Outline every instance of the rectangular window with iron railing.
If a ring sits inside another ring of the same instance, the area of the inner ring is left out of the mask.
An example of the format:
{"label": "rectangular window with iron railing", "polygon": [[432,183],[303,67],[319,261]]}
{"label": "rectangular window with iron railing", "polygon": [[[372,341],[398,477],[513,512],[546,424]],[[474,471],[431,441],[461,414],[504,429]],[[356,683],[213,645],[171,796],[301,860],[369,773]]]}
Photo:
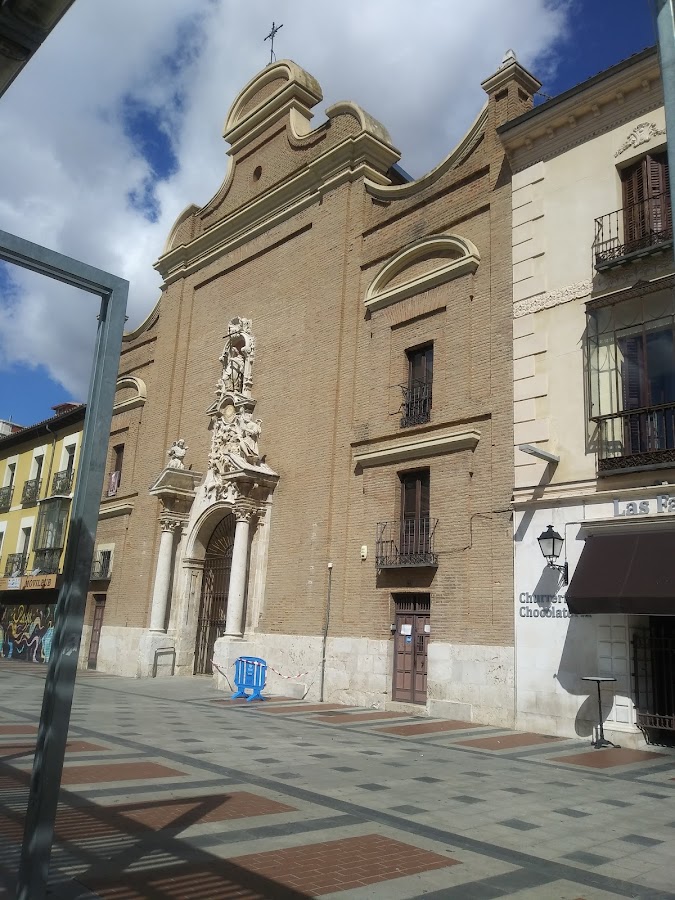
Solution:
{"label": "rectangular window with iron railing", "polygon": [[18,552],[16,553],[8,554],[5,565],[5,569],[4,571],[5,577],[17,577],[22,575],[25,573],[28,554],[23,552]]}
{"label": "rectangular window with iron railing", "polygon": [[101,550],[96,553],[92,561],[91,580],[106,580],[110,578],[112,565],[112,550]]}
{"label": "rectangular window with iron railing", "polygon": [[623,203],[622,208],[599,217],[595,220],[594,263],[597,270],[623,263],[627,260],[661,251],[672,245],[673,235],[668,162],[666,151],[646,155],[620,172]]}
{"label": "rectangular window with iron railing", "polygon": [[32,574],[54,574],[58,573],[62,549],[59,548],[55,549],[47,549],[35,550],[31,571]]}
{"label": "rectangular window with iron railing", "polygon": [[13,492],[13,485],[10,484],[0,488],[0,512],[7,512],[11,507]]}
{"label": "rectangular window with iron railing", "polygon": [[24,506],[36,504],[39,498],[42,483],[40,478],[34,478],[24,482],[21,498],[21,502]]}
{"label": "rectangular window with iron railing", "polygon": [[403,401],[401,409],[401,427],[409,427],[430,422],[432,403],[433,363],[433,345],[429,344],[422,347],[411,349],[406,351],[408,366],[408,377],[406,383],[402,385]]}
{"label": "rectangular window with iron railing", "polygon": [[616,304],[602,298],[588,304],[587,323],[590,418],[597,428],[598,472],[670,464],[675,461],[675,302],[672,289],[639,294]]}
{"label": "rectangular window with iron railing", "polygon": [[376,567],[381,568],[428,566],[437,566],[438,557],[434,549],[434,542],[437,520],[430,518],[430,486],[429,469],[400,474],[400,503],[401,517],[396,520],[378,523],[376,537]]}

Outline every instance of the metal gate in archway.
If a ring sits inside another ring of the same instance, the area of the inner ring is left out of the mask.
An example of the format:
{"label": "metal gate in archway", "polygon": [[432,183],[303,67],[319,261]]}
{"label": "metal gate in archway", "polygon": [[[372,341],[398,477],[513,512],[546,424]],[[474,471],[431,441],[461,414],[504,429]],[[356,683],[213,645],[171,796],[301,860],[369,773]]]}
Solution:
{"label": "metal gate in archway", "polygon": [[197,633],[194,674],[211,674],[214,645],[216,640],[224,631],[226,622],[227,602],[233,551],[235,527],[235,517],[230,513],[224,517],[215,529],[209,541],[205,556]]}

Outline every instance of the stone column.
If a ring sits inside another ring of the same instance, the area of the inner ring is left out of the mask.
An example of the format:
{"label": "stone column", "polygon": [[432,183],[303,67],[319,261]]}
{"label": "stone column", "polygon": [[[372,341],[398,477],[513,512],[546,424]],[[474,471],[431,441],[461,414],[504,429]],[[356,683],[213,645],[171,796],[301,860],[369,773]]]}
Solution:
{"label": "stone column", "polygon": [[164,517],[160,519],[162,530],[153,591],[151,613],[150,630],[156,632],[165,632],[165,624],[173,558],[174,533],[180,529],[180,521]]}
{"label": "stone column", "polygon": [[253,511],[249,509],[236,507],[233,511],[236,521],[230,579],[229,584],[225,634],[229,636],[242,637],[244,628],[243,614],[248,571],[248,552],[250,519]]}

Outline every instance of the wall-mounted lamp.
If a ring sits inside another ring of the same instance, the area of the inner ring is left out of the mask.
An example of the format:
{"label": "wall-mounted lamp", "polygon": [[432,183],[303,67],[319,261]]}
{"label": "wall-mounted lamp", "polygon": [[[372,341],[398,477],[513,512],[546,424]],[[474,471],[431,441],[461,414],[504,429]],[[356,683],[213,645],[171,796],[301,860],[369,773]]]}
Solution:
{"label": "wall-mounted lamp", "polygon": [[394,623],[393,622],[390,626],[391,635],[396,633],[396,624]]}
{"label": "wall-mounted lamp", "polygon": [[562,584],[568,585],[568,566],[567,562],[561,565],[555,564],[562,550],[564,539],[554,530],[552,525],[549,525],[545,531],[537,538],[542,554],[546,560],[549,567],[562,573]]}

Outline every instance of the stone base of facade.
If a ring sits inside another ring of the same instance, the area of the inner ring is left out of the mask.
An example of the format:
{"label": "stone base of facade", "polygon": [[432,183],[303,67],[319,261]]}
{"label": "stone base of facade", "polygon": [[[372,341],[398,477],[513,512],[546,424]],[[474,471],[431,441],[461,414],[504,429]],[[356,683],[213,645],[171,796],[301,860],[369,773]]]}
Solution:
{"label": "stone base of facade", "polygon": [[[96,671],[126,677],[147,677],[153,674],[155,650],[172,646],[174,642],[167,634],[150,632],[146,629],[125,627],[103,626],[101,630],[96,666]],[[80,668],[87,668],[88,651],[91,635],[91,628],[84,629],[80,648],[79,661]],[[158,656],[157,675],[170,675],[172,656],[167,654]]]}
{"label": "stone base of facade", "polygon": [[428,647],[428,700],[427,705],[430,715],[470,722],[506,727],[514,727],[515,701],[514,647],[477,645],[466,645],[432,641]]}
{"label": "stone base of facade", "polygon": [[175,673],[175,663],[176,655],[175,638],[170,634],[161,632],[145,631],[140,638],[138,650],[138,677],[170,676]]}
{"label": "stone base of facade", "polygon": [[[513,727],[514,696],[513,649],[506,647],[491,647],[430,642],[428,661],[428,698],[426,704],[404,704],[414,713],[508,727]],[[234,662],[238,656],[262,657],[268,664],[266,694],[319,701],[321,693],[322,638],[318,636],[256,634],[240,638],[221,637],[216,642],[214,653],[216,684],[222,690],[233,688]],[[393,641],[340,637],[327,639],[323,691],[323,701],[383,710],[399,708],[401,704],[392,702],[393,658]]]}

